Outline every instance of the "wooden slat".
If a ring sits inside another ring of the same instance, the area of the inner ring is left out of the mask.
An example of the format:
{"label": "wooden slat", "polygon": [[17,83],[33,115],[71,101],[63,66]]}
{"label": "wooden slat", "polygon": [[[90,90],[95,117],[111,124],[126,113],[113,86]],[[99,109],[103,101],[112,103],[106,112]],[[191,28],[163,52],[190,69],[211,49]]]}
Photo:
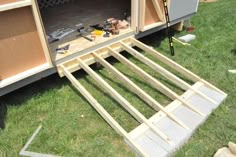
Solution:
{"label": "wooden slat", "polygon": [[104,109],[90,93],[84,88],[82,84],[81,85],[77,79],[62,65],[61,64],[61,68],[65,76],[67,76],[67,77],[74,86],[86,99],[96,110],[105,120],[115,131],[126,139],[132,146],[135,150],[139,154],[143,156],[147,156],[147,155],[141,147],[137,144],[129,137],[127,132],[121,127],[109,113]]}
{"label": "wooden slat", "polygon": [[146,7],[145,9],[146,1],[147,0],[141,0],[140,2],[139,0],[139,5],[143,7],[138,7],[140,8],[139,15],[139,29],[142,31],[144,31],[145,23],[145,11]]}
{"label": "wooden slat", "polygon": [[162,22],[164,17],[163,14],[163,13],[157,0],[152,0],[154,7],[156,11],[157,15],[161,20]]}
{"label": "wooden slat", "polygon": [[139,76],[143,78],[154,87],[161,92],[173,100],[177,99],[178,100],[184,104],[182,105],[184,105],[193,111],[197,113],[202,116],[204,116],[204,114],[202,112],[195,108],[187,102],[174,92],[163,84],[158,81],[150,75],[148,74],[140,68],[131,62],[121,55],[115,52],[110,49],[111,54],[117,59],[128,67],[134,72],[139,75]]}
{"label": "wooden slat", "polygon": [[161,131],[157,128],[151,123],[136,109],[124,98],[115,90],[106,82],[97,74],[86,64],[79,58],[77,58],[79,65],[99,84],[117,101],[128,111],[131,115],[141,123],[143,123],[147,125],[155,133],[160,137],[167,142],[171,144],[172,143],[168,137]]}
{"label": "wooden slat", "polygon": [[154,70],[162,75],[175,84],[185,90],[189,90],[189,89],[193,91],[197,94],[204,98],[210,102],[215,104],[219,104],[216,101],[210,98],[204,94],[195,89],[190,85],[181,79],[165,69],[156,63],[149,59],[144,56],[140,53],[134,49],[125,44],[126,43],[121,42],[120,43],[124,49],[136,58],[144,63]]}
{"label": "wooden slat", "polygon": [[207,85],[213,89],[225,95],[226,95],[225,93],[201,78],[187,69],[173,61],[160,53],[146,45],[139,41],[133,38],[132,39],[132,43],[136,46],[140,48],[146,52],[150,54],[156,58],[170,67],[174,69],[185,76],[186,77],[191,80],[195,82],[199,81]]}
{"label": "wooden slat", "polygon": [[177,123],[179,125],[186,129],[190,129],[184,123],[178,120],[176,116],[175,116],[171,113],[167,112],[162,105],[161,105],[154,99],[144,91],[138,86],[129,79],[123,74],[111,65],[101,57],[95,53],[93,53],[93,54],[98,62],[101,64],[111,72],[121,81],[125,83],[129,88],[130,89],[135,93],[147,103],[154,108],[161,110],[164,113],[171,119]]}

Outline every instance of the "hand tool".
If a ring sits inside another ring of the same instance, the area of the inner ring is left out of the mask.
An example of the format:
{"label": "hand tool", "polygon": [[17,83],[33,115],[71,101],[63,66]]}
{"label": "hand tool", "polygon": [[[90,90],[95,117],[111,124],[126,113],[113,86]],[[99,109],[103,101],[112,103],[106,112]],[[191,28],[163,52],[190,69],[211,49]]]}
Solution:
{"label": "hand tool", "polygon": [[80,33],[79,36],[80,36],[91,42],[94,40],[84,35],[86,32],[84,27],[82,23],[79,24],[78,24],[75,26],[79,29],[76,30]]}

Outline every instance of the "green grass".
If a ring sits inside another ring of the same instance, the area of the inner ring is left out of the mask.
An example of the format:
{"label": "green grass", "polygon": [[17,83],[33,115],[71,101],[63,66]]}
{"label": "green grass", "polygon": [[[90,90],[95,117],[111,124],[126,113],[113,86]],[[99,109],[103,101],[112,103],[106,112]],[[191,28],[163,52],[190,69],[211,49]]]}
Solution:
{"label": "green grass", "polygon": [[[37,152],[48,153],[70,157],[79,156],[85,156],[112,157],[135,156],[124,143],[122,138],[108,125],[80,94],[75,90],[67,79],[53,75],[0,98],[1,108],[0,113],[5,116],[5,129],[0,131],[0,157],[15,157],[39,124],[43,123],[43,128],[29,149]],[[227,69],[236,69],[236,55],[230,51],[236,48],[236,12],[235,8],[236,4],[235,0],[220,1],[213,3],[201,3],[199,7],[199,12],[191,21],[196,29],[194,33],[197,37],[192,43],[192,47],[186,47],[175,43],[176,56],[171,58],[181,64],[226,92],[228,97],[219,108],[215,110],[205,123],[200,127],[189,141],[174,156],[181,157],[185,156],[192,157],[207,157],[212,156],[217,149],[225,145],[230,141],[236,142],[236,74],[228,74]],[[137,121],[121,108],[119,104],[113,99],[96,84],[93,79],[82,71],[75,73],[76,77],[128,132],[138,125]],[[133,94],[105,69],[96,68],[96,72],[100,75],[147,117],[149,117],[155,113],[152,109],[144,105],[143,101]],[[124,66],[110,58],[114,66],[123,72],[139,85],[152,96],[161,103],[166,105],[171,101],[161,94],[153,89],[135,75]],[[141,39],[144,43],[152,46],[170,58],[167,38],[162,38],[160,32]],[[155,73],[132,57],[126,56],[133,62],[134,62],[156,77],[179,93],[183,92],[170,84],[162,77]],[[186,32],[175,33],[176,37],[186,34]]]}

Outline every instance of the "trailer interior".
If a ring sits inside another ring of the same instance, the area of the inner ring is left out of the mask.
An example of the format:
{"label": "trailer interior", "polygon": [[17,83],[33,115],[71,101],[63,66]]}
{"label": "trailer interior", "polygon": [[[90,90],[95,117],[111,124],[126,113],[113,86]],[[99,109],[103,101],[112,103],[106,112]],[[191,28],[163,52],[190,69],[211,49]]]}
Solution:
{"label": "trailer interior", "polygon": [[[38,5],[40,12],[45,31],[46,36],[50,50],[51,54],[53,60],[59,60],[74,53],[76,53],[88,48],[98,45],[111,39],[116,38],[123,35],[127,33],[134,32],[134,29],[132,29],[131,14],[132,6],[130,5],[134,3],[130,0],[129,1],[125,0],[115,1],[117,0],[104,0],[86,1],[80,0],[72,1],[68,0],[62,1],[54,1],[38,0]],[[117,29],[120,31],[116,34],[109,33],[108,37],[106,34],[105,27],[109,25],[107,20],[112,18],[122,22],[124,19],[127,23],[126,27]],[[54,38],[55,34],[58,35],[57,33],[59,30],[59,37],[63,31],[69,33],[63,37],[59,39]],[[68,50],[62,52],[57,50],[65,47],[69,46]],[[82,27],[84,28],[81,32],[77,31]],[[95,31],[95,30],[104,29],[100,35],[101,31]],[[98,28],[91,27],[89,26],[98,26]],[[91,38],[94,41],[90,41]]]}

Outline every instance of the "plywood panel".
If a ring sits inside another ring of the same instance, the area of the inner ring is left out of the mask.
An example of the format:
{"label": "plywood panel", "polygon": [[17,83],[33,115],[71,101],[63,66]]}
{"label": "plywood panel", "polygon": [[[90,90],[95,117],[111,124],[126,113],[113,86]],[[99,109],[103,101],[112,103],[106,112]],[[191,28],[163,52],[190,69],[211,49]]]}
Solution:
{"label": "plywood panel", "polygon": [[176,0],[172,0],[170,3],[170,7],[169,11],[170,10],[169,14],[170,18],[171,21],[176,20],[180,18],[197,12],[199,0],[180,0],[182,1]]}
{"label": "plywood panel", "polygon": [[31,7],[25,7],[23,8],[15,9],[0,13],[1,24],[0,25],[0,80],[10,77],[40,65],[46,63],[46,59],[43,50],[38,34],[32,13]]}
{"label": "plywood panel", "polygon": [[20,1],[22,0],[1,0],[0,3],[0,5],[11,3]]}
{"label": "plywood panel", "polygon": [[[145,26],[158,22],[160,22],[161,21],[157,14],[153,4],[152,0],[146,0],[145,16]],[[160,8],[163,8],[163,5],[162,0],[157,0],[160,5]]]}

